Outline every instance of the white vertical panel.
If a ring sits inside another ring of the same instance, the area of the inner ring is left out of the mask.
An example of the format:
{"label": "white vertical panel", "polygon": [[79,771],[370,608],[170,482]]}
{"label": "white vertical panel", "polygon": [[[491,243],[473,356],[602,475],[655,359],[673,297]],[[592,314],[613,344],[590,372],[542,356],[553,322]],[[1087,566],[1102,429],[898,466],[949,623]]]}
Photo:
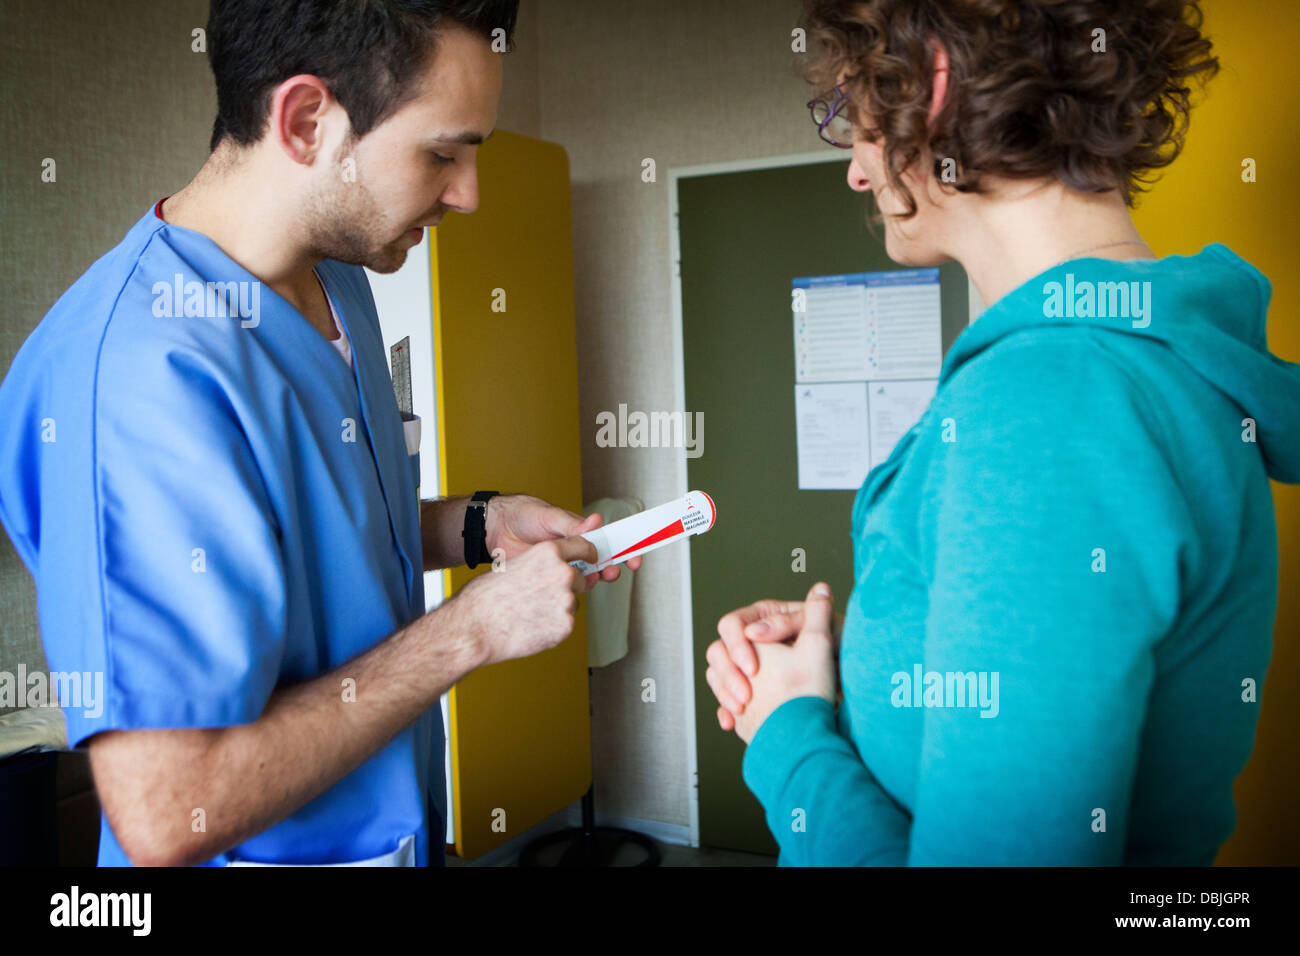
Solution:
{"label": "white vertical panel", "polygon": [[[430,250],[427,230],[420,242],[409,250],[406,262],[396,273],[384,274],[366,270],[376,305],[386,351],[403,338],[410,336],[411,375],[413,412],[422,418],[420,454],[420,493],[426,499],[440,496],[434,350],[432,322],[433,313]],[[440,570],[424,573],[426,612],[442,604],[444,576]],[[444,764],[447,798],[446,843],[454,842],[451,783],[450,746],[444,746]],[[448,724],[448,701],[445,693],[440,700],[445,734]]]}
{"label": "white vertical panel", "polygon": [[[412,395],[414,413],[421,417],[420,474],[420,489],[422,498],[434,498],[440,494],[434,357],[432,327],[432,287],[430,271],[430,249],[427,229],[424,238],[409,251],[405,264],[395,273],[381,274],[366,270],[378,311],[386,351],[404,337],[410,336]],[[424,580],[427,611],[437,606],[443,601],[443,574],[439,571],[425,573]]]}

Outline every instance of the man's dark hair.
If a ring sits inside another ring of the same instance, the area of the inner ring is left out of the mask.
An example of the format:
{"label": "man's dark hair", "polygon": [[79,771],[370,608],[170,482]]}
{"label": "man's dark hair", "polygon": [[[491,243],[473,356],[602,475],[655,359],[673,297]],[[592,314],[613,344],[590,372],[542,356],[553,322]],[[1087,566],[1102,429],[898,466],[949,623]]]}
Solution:
{"label": "man's dark hair", "polygon": [[433,55],[440,27],[451,21],[490,40],[495,29],[503,29],[507,49],[511,48],[519,0],[211,0],[207,31],[209,58],[216,82],[218,109],[210,146],[211,150],[226,136],[243,146],[260,140],[268,119],[271,91],[290,76],[309,73],[322,79],[347,113],[356,138],[366,134],[404,104],[416,92],[416,79]]}

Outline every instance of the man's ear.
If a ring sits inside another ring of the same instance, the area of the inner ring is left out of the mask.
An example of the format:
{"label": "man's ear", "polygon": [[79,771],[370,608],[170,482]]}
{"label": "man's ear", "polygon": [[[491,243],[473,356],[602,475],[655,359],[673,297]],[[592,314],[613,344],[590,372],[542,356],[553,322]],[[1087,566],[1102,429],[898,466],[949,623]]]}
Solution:
{"label": "man's ear", "polygon": [[322,147],[324,136],[323,117],[333,101],[329,88],[317,77],[308,73],[288,78],[274,90],[270,105],[269,125],[273,141],[296,163],[310,165]]}
{"label": "man's ear", "polygon": [[934,70],[932,90],[932,99],[928,114],[928,122],[932,124],[946,101],[949,76],[949,59],[945,47],[937,38],[931,37],[928,42],[932,55]]}

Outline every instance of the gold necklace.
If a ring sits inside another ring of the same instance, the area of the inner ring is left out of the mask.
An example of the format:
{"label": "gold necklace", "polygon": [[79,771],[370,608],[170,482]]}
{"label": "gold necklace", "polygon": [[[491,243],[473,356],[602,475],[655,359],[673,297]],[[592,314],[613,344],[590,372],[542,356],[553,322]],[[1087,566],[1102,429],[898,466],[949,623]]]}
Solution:
{"label": "gold necklace", "polygon": [[1144,240],[1127,240],[1103,244],[1086,248],[1070,254],[1064,259],[1054,264],[1051,268],[1058,266],[1090,252],[1121,245],[1131,244],[1147,246],[1148,251],[1152,251]]}

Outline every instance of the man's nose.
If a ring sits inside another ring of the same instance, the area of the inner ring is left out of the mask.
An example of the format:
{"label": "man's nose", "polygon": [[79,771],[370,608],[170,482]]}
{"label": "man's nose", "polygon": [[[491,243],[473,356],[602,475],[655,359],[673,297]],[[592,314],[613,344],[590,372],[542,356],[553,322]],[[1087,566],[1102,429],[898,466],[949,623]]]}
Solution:
{"label": "man's nose", "polygon": [[847,177],[848,184],[850,188],[857,192],[864,192],[870,190],[870,182],[855,156],[850,163],[848,168]]}
{"label": "man's nose", "polygon": [[473,213],[478,207],[478,188],[476,163],[472,162],[465,165],[451,180],[439,198],[441,203],[461,213]]}

